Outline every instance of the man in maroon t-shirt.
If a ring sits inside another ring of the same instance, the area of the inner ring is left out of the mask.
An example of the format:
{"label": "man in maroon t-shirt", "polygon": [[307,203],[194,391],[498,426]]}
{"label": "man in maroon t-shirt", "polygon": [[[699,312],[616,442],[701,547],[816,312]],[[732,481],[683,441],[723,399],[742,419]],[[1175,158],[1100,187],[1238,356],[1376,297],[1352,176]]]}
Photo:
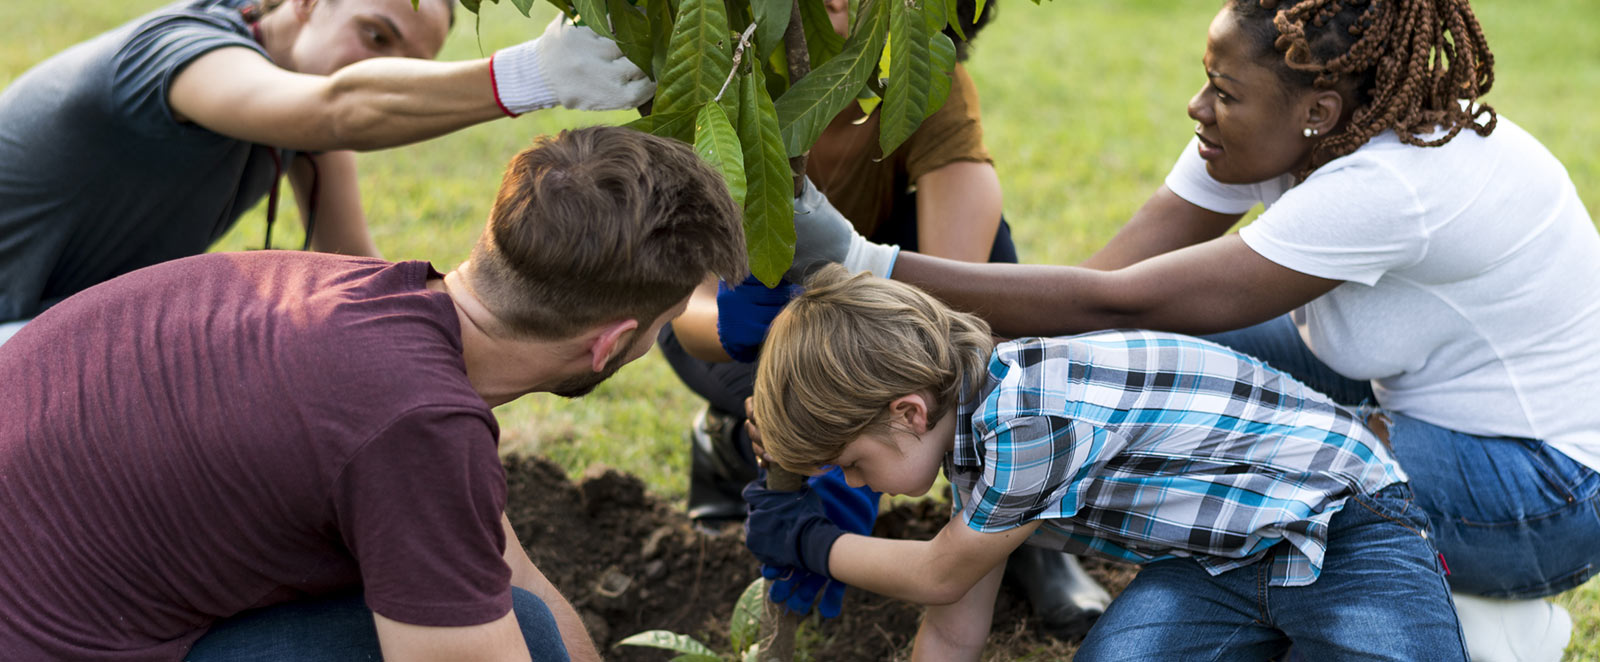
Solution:
{"label": "man in maroon t-shirt", "polygon": [[280,252],[204,255],[143,269],[85,291],[44,313],[1,348],[0,352],[0,659],[106,660],[344,659],[381,654],[390,659],[599,659],[575,612],[532,564],[503,517],[506,489],[492,407],[536,390],[579,396],[646,351],[661,326],[682,310],[690,291],[710,274],[736,281],[746,264],[740,216],[719,177],[686,146],[621,128],[592,128],[548,138],[514,158],[471,260],[442,277],[424,263]]}

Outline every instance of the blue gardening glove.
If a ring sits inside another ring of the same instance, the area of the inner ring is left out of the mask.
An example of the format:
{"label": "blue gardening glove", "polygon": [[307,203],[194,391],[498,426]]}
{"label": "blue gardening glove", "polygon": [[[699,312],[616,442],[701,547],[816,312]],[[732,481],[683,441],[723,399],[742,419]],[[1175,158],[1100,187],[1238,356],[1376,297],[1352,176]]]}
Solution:
{"label": "blue gardening glove", "polygon": [[804,178],[801,195],[793,201],[796,241],[794,261],[785,275],[786,280],[803,283],[806,277],[826,263],[839,263],[852,273],[867,271],[884,278],[889,278],[900,250],[899,246],[873,243],[861,236],[852,225],[808,179]]}
{"label": "blue gardening glove", "polygon": [[752,275],[735,287],[729,287],[726,282],[719,283],[717,298],[718,308],[717,330],[720,343],[729,356],[738,361],[748,363],[755,362],[773,320],[790,300],[801,291],[800,286],[784,281],[776,288],[768,288]]}
{"label": "blue gardening glove", "polygon": [[746,486],[742,494],[749,510],[744,526],[747,546],[760,562],[770,566],[799,569],[826,576],[828,568],[828,555],[832,546],[844,532],[828,519],[818,491],[807,487],[791,493],[766,489],[765,471]]}
{"label": "blue gardening glove", "polygon": [[[770,600],[783,605],[790,611],[801,614],[809,613],[814,603],[823,618],[835,618],[842,612],[842,602],[847,585],[824,575],[799,570],[763,565],[761,569],[763,577],[773,581],[769,591]],[[847,486],[841,469],[836,467],[827,473],[807,479],[810,488],[818,493],[827,517],[846,532],[869,535],[877,515],[880,494],[867,487],[855,488]],[[820,592],[821,601],[816,600]]]}

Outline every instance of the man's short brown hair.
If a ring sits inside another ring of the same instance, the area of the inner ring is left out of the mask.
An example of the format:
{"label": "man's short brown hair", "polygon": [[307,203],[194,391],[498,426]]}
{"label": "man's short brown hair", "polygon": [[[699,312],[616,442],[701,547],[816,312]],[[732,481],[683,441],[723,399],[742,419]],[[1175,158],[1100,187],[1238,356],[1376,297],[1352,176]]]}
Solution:
{"label": "man's short brown hair", "polygon": [[486,227],[472,253],[473,287],[482,301],[513,333],[543,338],[566,338],[601,323],[634,318],[647,325],[684,298],[711,273],[733,283],[743,278],[747,267],[741,215],[719,174],[682,143],[619,127],[590,127],[539,138],[509,164]]}

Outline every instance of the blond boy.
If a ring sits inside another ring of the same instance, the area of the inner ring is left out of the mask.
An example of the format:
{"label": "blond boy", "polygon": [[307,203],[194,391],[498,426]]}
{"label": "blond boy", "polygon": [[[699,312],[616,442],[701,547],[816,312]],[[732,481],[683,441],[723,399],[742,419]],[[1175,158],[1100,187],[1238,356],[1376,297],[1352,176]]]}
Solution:
{"label": "blond boy", "polygon": [[758,371],[752,407],[769,459],[802,474],[840,465],[850,483],[890,493],[918,495],[928,492],[942,466],[952,484],[953,518],[931,541],[903,541],[841,533],[822,516],[814,495],[748,488],[747,544],[764,563],[823,573],[851,585],[930,606],[915,643],[914,660],[979,659],[1007,554],[1023,542],[1144,565],[1142,572],[1088,634],[1076,660],[1273,659],[1292,643],[1306,659],[1466,659],[1429,527],[1389,451],[1353,414],[1262,362],[1193,337],[1133,330],[994,343],[984,321],[950,309],[914,287],[831,268],[820,271],[773,325]]}

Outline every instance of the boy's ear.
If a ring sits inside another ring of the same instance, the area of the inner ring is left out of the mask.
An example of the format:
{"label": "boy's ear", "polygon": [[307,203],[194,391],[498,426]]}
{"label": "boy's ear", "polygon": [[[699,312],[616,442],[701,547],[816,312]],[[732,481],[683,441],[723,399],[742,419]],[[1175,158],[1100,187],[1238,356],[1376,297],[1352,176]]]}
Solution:
{"label": "boy's ear", "polygon": [[924,394],[909,394],[895,399],[889,405],[892,423],[903,424],[914,434],[919,436],[926,433],[931,424],[928,418],[930,404]]}

